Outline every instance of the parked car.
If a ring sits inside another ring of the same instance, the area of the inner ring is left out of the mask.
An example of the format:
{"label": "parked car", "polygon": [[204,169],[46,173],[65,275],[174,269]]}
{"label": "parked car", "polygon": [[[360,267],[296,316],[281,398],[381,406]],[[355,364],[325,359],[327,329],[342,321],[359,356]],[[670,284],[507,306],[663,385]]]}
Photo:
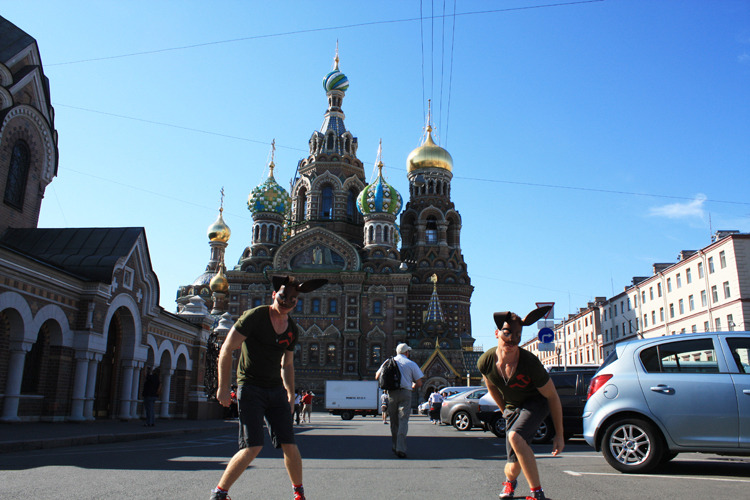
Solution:
{"label": "parked car", "polygon": [[478,418],[477,414],[479,410],[479,399],[487,393],[487,387],[480,387],[480,388],[459,393],[445,399],[441,407],[440,418],[442,423],[453,425],[458,431],[467,431],[474,427],[481,427],[482,423]]}
{"label": "parked car", "polygon": [[418,413],[422,415],[427,415],[429,411],[430,406],[429,402],[426,401],[418,405]]}
{"label": "parked car", "polygon": [[671,459],[681,452],[701,452],[731,455],[750,455],[750,332],[725,332],[721,333],[686,334],[639,340],[618,344],[591,381],[583,417],[585,441],[602,453],[608,463],[617,470],[629,473],[646,472]]}
{"label": "parked car", "polygon": [[437,391],[445,398],[449,397],[453,395],[471,390],[480,389],[484,386],[448,386],[450,387],[445,387]]}
{"label": "parked car", "polygon": [[[561,401],[563,412],[563,424],[566,440],[576,434],[581,434],[583,430],[582,417],[583,409],[585,405],[588,386],[598,367],[593,366],[582,368],[569,369],[565,371],[553,371],[549,374],[555,386]],[[491,396],[488,394],[480,400],[480,409],[478,416],[485,426],[485,430],[490,430],[499,437],[505,437],[505,421],[502,417],[502,413],[498,408]],[[536,443],[545,443],[551,441],[554,436],[554,428],[550,415],[540,425],[535,436],[532,441]]]}

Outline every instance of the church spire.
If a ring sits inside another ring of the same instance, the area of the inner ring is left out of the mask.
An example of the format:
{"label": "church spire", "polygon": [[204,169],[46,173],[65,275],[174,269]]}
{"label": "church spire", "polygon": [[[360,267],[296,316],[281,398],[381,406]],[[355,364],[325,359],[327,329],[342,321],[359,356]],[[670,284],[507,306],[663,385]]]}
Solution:
{"label": "church spire", "polygon": [[430,278],[430,280],[433,284],[433,291],[430,300],[426,317],[426,322],[444,322],[444,318],[438,295],[437,290],[437,285],[438,279],[436,274],[433,274]]}

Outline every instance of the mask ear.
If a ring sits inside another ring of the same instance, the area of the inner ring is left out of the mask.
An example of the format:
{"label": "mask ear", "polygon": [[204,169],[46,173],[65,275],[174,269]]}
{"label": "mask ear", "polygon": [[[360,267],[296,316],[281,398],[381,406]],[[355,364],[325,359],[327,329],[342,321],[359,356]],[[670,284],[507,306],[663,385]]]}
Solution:
{"label": "mask ear", "polygon": [[299,288],[300,293],[307,293],[315,290],[323,286],[328,283],[328,279],[314,279],[305,282],[300,285]]}
{"label": "mask ear", "polygon": [[288,276],[273,276],[272,279],[273,288],[275,292],[278,292],[281,287],[285,285],[288,281],[289,280]]}
{"label": "mask ear", "polygon": [[536,309],[528,314],[523,320],[522,324],[526,327],[535,323],[545,315],[546,315],[553,306],[545,306],[540,308]]}
{"label": "mask ear", "polygon": [[509,310],[504,312],[494,312],[493,317],[498,329],[503,329],[503,324],[509,320],[512,313]]}

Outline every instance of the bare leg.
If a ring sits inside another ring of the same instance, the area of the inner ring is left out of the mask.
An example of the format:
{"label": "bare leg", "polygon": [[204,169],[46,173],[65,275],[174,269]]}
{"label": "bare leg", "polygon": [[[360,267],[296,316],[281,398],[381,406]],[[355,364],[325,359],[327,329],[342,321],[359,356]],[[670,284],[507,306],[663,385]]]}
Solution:
{"label": "bare leg", "polygon": [[296,444],[281,444],[284,455],[284,462],[292,485],[299,485],[303,483],[302,462],[300,453]]}
{"label": "bare leg", "polygon": [[218,484],[219,487],[225,490],[228,490],[247,468],[255,457],[256,457],[262,448],[262,446],[240,449],[231,459],[227,467]]}
{"label": "bare leg", "polygon": [[[511,431],[508,436],[512,447],[518,459],[518,464],[506,464],[506,476],[508,472],[508,466],[520,464],[522,470],[528,483],[530,488],[535,488],[540,487],[540,479],[537,465],[533,450],[523,438],[515,432]],[[515,479],[508,475],[508,479]],[[512,467],[510,472],[513,472]],[[518,474],[516,471],[516,478]]]}

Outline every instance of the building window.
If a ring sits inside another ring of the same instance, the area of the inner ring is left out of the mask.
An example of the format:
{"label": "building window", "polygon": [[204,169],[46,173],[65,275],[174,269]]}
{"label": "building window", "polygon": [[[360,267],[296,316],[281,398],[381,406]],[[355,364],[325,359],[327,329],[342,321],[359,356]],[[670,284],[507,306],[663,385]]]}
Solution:
{"label": "building window", "polygon": [[693,311],[695,307],[694,304],[694,297],[695,296],[691,295],[688,297],[689,303],[689,310],[692,311]]}
{"label": "building window", "polygon": [[715,317],[715,331],[720,331],[721,329],[721,318],[717,317],[716,319]]}
{"label": "building window", "polygon": [[670,318],[674,318],[675,316],[674,309],[674,305],[675,304],[671,303],[669,305]]}
{"label": "building window", "polygon": [[309,363],[312,364],[319,364],[319,345],[316,343],[312,343],[309,347]]}
{"label": "building window", "polygon": [[332,219],[333,200],[333,188],[330,186],[326,186],[322,188],[321,197],[321,204],[320,217],[324,219]]}
{"label": "building window", "polygon": [[6,183],[4,197],[4,203],[22,211],[30,164],[30,152],[26,143],[22,140],[18,140],[14,145],[11,154],[9,168]]}
{"label": "building window", "polygon": [[382,314],[382,301],[376,299],[373,303],[373,313],[374,315],[378,315]]}
{"label": "building window", "polygon": [[692,282],[691,268],[690,270],[689,268],[685,270],[687,284],[691,284]]}
{"label": "building window", "polygon": [[703,278],[704,276],[703,266],[702,262],[699,262],[697,268],[698,266],[698,274],[699,278]]}
{"label": "building window", "polygon": [[642,304],[646,302],[646,292],[644,291],[642,291]]}
{"label": "building window", "polygon": [[713,287],[712,285],[711,291],[712,295],[713,303],[717,303],[719,299],[718,294],[717,287],[715,284]]}
{"label": "building window", "polygon": [[692,333],[696,333],[697,331],[697,324],[696,326],[695,324],[691,326],[691,331]]}
{"label": "building window", "polygon": [[328,344],[326,354],[326,364],[332,365],[336,363],[336,348],[335,344]]}
{"label": "building window", "polygon": [[682,285],[681,276],[678,272],[676,275],[676,284],[678,289],[681,288]]}
{"label": "building window", "polygon": [[259,306],[263,303],[262,302],[260,298],[254,298],[252,303],[252,307],[254,308]]}
{"label": "building window", "polygon": [[660,309],[660,320],[663,322],[665,318],[664,317],[664,309],[662,306]]}
{"label": "building window", "polygon": [[667,289],[668,293],[672,291],[671,280],[671,278],[667,278]]}
{"label": "building window", "polygon": [[295,309],[295,312],[299,313],[303,313],[304,309],[304,301],[302,297],[298,297],[297,302]]}
{"label": "building window", "polygon": [[720,260],[720,268],[722,269],[726,268],[726,258],[725,251],[722,250],[719,254]]}
{"label": "building window", "polygon": [[337,299],[333,298],[330,298],[328,302],[329,310],[329,314],[336,314],[337,312]]}
{"label": "building window", "polygon": [[708,262],[709,270],[709,274],[713,274],[715,271],[714,262],[713,257],[709,257]]}
{"label": "building window", "polygon": [[654,287],[649,287],[649,297],[652,301],[654,299],[653,288]]}
{"label": "building window", "polygon": [[654,311],[652,311],[652,324],[655,324],[656,322],[656,312]]}
{"label": "building window", "polygon": [[426,224],[425,235],[426,243],[429,244],[433,244],[433,245],[437,243],[437,228],[436,219],[433,217],[429,217]]}
{"label": "building window", "polygon": [[681,315],[684,314],[684,301],[683,299],[679,299],[678,305],[679,309],[679,312]]}
{"label": "building window", "polygon": [[311,303],[312,307],[311,312],[314,313],[320,313],[320,309],[321,301],[319,298],[314,298]]}
{"label": "building window", "polygon": [[709,331],[709,323],[710,322],[706,321],[704,323],[704,331],[707,332]]}
{"label": "building window", "polygon": [[374,366],[379,366],[381,363],[381,355],[382,357],[381,350],[382,350],[380,345],[378,344],[374,344],[371,349],[371,365]]}
{"label": "building window", "polygon": [[701,293],[701,304],[703,307],[707,306],[707,295],[705,290],[702,290]]}
{"label": "building window", "polygon": [[353,189],[348,192],[346,213],[347,221],[354,222],[356,217],[357,211],[356,202],[357,192]]}
{"label": "building window", "polygon": [[617,316],[617,306],[615,303],[614,308],[614,314],[612,315]]}
{"label": "building window", "polygon": [[733,320],[733,316],[734,315],[730,314],[728,315],[727,316],[727,320],[728,330],[730,331],[734,331],[735,324],[734,324]]}
{"label": "building window", "polygon": [[647,328],[648,326],[648,319],[646,314],[644,314],[643,317],[644,324],[644,328]]}
{"label": "building window", "polygon": [[657,293],[658,297],[662,297],[662,288],[661,283],[658,283],[657,286]]}
{"label": "building window", "polygon": [[723,283],[723,287],[725,299],[731,298],[730,297],[730,286],[728,281],[727,281]]}

